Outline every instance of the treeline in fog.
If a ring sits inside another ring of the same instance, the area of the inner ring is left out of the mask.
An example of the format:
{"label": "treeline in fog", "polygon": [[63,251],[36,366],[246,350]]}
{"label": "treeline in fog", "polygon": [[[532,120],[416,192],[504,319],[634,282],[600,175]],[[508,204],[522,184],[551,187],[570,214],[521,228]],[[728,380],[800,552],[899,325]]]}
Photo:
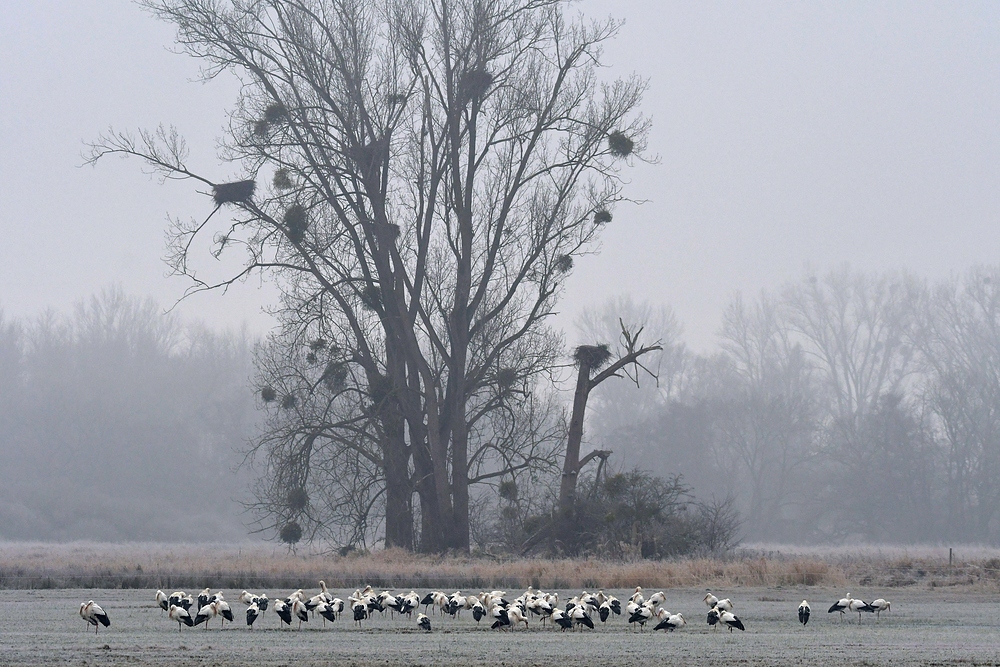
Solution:
{"label": "treeline in fog", "polygon": [[734,494],[743,521],[742,536],[755,540],[827,542],[853,537],[879,543],[955,541],[998,544],[1000,535],[1000,267],[972,269],[962,277],[932,284],[902,273],[873,274],[845,269],[806,278],[755,296],[736,295],[725,310],[719,332],[720,351],[710,355],[691,354],[680,340],[680,327],[669,309],[649,309],[621,299],[581,318],[581,331],[591,338],[611,338],[617,316],[640,318],[664,340],[658,387],[608,383],[594,399],[588,426],[592,445],[614,450],[622,461],[643,466],[658,474],[679,473],[699,496]]}
{"label": "treeline in fog", "polygon": [[247,484],[247,474],[234,472],[241,459],[236,453],[253,433],[256,408],[247,387],[252,365],[252,344],[244,335],[220,334],[199,326],[184,326],[151,301],[127,296],[121,289],[112,289],[79,304],[69,316],[48,311],[30,320],[0,319],[0,540],[210,540],[246,536],[237,502]]}

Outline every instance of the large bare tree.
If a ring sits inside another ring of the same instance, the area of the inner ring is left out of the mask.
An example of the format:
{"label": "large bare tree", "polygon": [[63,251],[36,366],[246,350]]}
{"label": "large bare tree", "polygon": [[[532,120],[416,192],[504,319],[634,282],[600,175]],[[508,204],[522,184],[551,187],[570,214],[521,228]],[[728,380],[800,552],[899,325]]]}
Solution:
{"label": "large bare tree", "polygon": [[[646,84],[640,79],[601,81],[601,45],[616,34],[618,24],[566,18],[567,2],[554,0],[295,0],[228,3],[211,0],[146,0],[145,7],[178,27],[178,42],[185,51],[204,62],[206,77],[232,71],[244,82],[221,153],[243,180],[232,184],[188,166],[186,145],[174,130],[110,133],[94,144],[92,158],[114,153],[140,156],[167,178],[188,178],[213,188],[216,204],[233,215],[172,225],[170,262],[176,272],[191,278],[194,291],[223,288],[260,271],[272,273],[291,303],[318,305],[322,317],[301,317],[320,337],[336,330],[378,411],[385,490],[386,543],[408,546],[411,490],[419,494],[422,550],[469,548],[470,439],[475,423],[495,407],[496,387],[528,386],[555,358],[546,319],[576,256],[587,250],[623,196],[619,168],[643,150],[648,124],[636,111]],[[241,268],[217,280],[197,271],[199,254],[230,255],[242,256]],[[504,456],[498,456],[496,474],[503,474]]]}

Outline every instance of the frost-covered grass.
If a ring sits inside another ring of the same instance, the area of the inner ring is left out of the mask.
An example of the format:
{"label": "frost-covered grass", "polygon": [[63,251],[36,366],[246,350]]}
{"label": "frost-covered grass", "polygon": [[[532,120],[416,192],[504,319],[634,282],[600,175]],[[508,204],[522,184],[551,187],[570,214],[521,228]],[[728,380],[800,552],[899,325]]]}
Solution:
{"label": "frost-covered grass", "polygon": [[[0,595],[0,618],[5,619],[0,638],[0,665],[16,667],[62,664],[145,667],[187,665],[230,667],[235,665],[317,667],[321,665],[478,665],[530,667],[568,664],[595,667],[646,664],[661,665],[824,666],[842,664],[888,667],[895,665],[995,665],[1000,654],[1000,606],[992,596],[970,591],[911,588],[889,592],[872,586],[848,591],[866,599],[884,595],[893,606],[877,623],[871,614],[843,618],[825,610],[848,590],[804,585],[760,588],[712,588],[720,596],[730,597],[747,631],[712,630],[705,624],[704,588],[667,589],[664,607],[684,615],[689,625],[671,634],[632,631],[623,617],[613,617],[592,631],[562,632],[531,617],[528,628],[512,632],[491,631],[485,622],[478,627],[467,612],[454,620],[431,614],[432,633],[417,630],[416,619],[378,615],[359,628],[346,617],[325,625],[315,617],[298,628],[280,628],[273,610],[265,613],[250,632],[243,621],[245,607],[234,601],[239,590],[225,589],[238,621],[222,631],[216,618],[208,628],[179,629],[154,605],[152,590],[64,589],[32,591],[16,590]],[[102,604],[113,624],[96,635],[77,615],[79,603],[90,598]],[[812,603],[813,615],[807,627],[797,623],[796,608],[804,597]],[[286,591],[266,590],[273,598]],[[623,598],[628,590],[609,591]],[[341,589],[332,592],[342,597],[349,591]],[[563,600],[574,591],[559,591]]]}
{"label": "frost-covered grass", "polygon": [[523,588],[530,585],[547,589],[578,588],[628,588],[638,585],[655,587],[836,586],[854,585],[952,587],[1000,590],[1000,550],[983,547],[956,547],[954,563],[949,567],[947,547],[797,547],[773,545],[750,545],[723,557],[650,561],[618,562],[588,559],[502,559],[482,557],[420,556],[397,550],[339,556],[303,552],[291,553],[283,547],[266,543],[222,544],[107,544],[80,542],[65,544],[0,543],[0,587],[10,589],[87,588],[200,589],[206,586],[217,588],[296,588],[310,586],[322,578],[332,586],[352,588],[366,584],[389,588]]}

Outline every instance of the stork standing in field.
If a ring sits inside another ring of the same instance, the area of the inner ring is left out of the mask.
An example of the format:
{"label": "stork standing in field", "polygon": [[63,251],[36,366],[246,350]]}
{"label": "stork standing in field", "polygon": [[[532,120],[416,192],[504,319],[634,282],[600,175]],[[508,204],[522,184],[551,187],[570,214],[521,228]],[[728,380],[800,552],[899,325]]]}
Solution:
{"label": "stork standing in field", "polygon": [[715,604],[715,606],[720,612],[727,611],[732,611],[734,607],[733,602],[728,598],[718,600]]}
{"label": "stork standing in field", "polygon": [[208,622],[213,618],[217,616],[219,612],[217,603],[213,602],[200,608],[197,612],[194,621],[195,626],[205,623],[205,630],[208,630]]}
{"label": "stork standing in field", "polygon": [[876,615],[876,621],[878,621],[881,611],[890,611],[890,603],[884,599],[880,598],[875,600],[870,604],[871,608],[875,611]]}
{"label": "stork standing in field", "polygon": [[254,623],[260,613],[259,607],[255,602],[251,602],[246,611],[246,623],[249,629],[252,630],[253,623]]}
{"label": "stork standing in field", "polygon": [[802,625],[807,625],[810,615],[811,609],[807,601],[804,599],[798,608],[798,619]]}
{"label": "stork standing in field", "polygon": [[188,610],[177,605],[170,605],[168,612],[168,618],[174,621],[178,622],[178,628],[180,633],[182,624],[191,627],[195,624]]}
{"label": "stork standing in field", "polygon": [[291,606],[283,600],[277,598],[274,602],[274,610],[279,619],[278,626],[280,629],[282,622],[290,626],[292,617],[291,614]]}
{"label": "stork standing in field", "polygon": [[559,607],[553,609],[550,616],[553,622],[561,627],[563,631],[572,627],[572,619],[567,616]]}
{"label": "stork standing in field", "polygon": [[842,621],[843,621],[844,615],[852,601],[849,592],[846,597],[841,599],[829,607],[828,613],[840,612]]}
{"label": "stork standing in field", "polygon": [[474,619],[478,625],[483,617],[485,617],[486,613],[486,609],[481,602],[477,600],[474,604],[471,610]]}
{"label": "stork standing in field", "polygon": [[711,609],[715,607],[719,599],[710,592],[708,592],[704,598],[705,604]]}
{"label": "stork standing in field", "polygon": [[647,605],[644,604],[639,606],[630,614],[628,621],[630,624],[635,623],[639,623],[640,630],[644,629],[644,624],[653,617],[653,610]]}
{"label": "stork standing in field", "polygon": [[430,620],[428,616],[422,613],[418,613],[417,622],[418,627],[426,631],[427,632],[431,632],[431,625]]}
{"label": "stork standing in field", "polygon": [[315,613],[319,614],[323,619],[324,628],[327,620],[332,622],[336,621],[336,613],[333,609],[332,603],[328,602],[324,602],[315,608]]}
{"label": "stork standing in field", "polygon": [[222,597],[219,593],[219,598],[214,603],[216,606],[217,613],[223,617],[222,628],[224,628],[225,621],[234,622],[234,617],[230,605]]}
{"label": "stork standing in field", "polygon": [[717,629],[720,618],[720,611],[714,607],[709,610],[707,617],[707,623],[715,629]]}
{"label": "stork standing in field", "polygon": [[169,599],[167,595],[161,590],[157,590],[155,594],[155,600],[157,604],[164,612],[168,611],[169,607]]}
{"label": "stork standing in field", "polygon": [[646,600],[646,602],[650,607],[654,607],[659,604],[665,602],[665,595],[662,591],[658,591],[660,592],[655,593]]}
{"label": "stork standing in field", "polygon": [[211,603],[211,593],[210,588],[206,587],[197,597],[197,606],[199,611],[204,607]]}
{"label": "stork standing in field", "polygon": [[720,616],[720,620],[728,626],[731,633],[734,628],[745,632],[745,627],[739,618],[729,611],[721,611]]}
{"label": "stork standing in field", "polygon": [[359,628],[361,627],[362,621],[368,618],[368,613],[367,606],[364,602],[358,601],[352,604],[352,610],[354,621],[358,623]]}
{"label": "stork standing in field", "polygon": [[95,626],[95,635],[98,633],[99,625],[110,626],[110,619],[104,610],[92,600],[85,603],[81,603],[80,608],[80,616],[89,624]]}
{"label": "stork standing in field", "polygon": [[298,628],[300,631],[302,622],[308,622],[309,614],[306,605],[302,600],[296,599],[291,603],[291,612],[299,621]]}
{"label": "stork standing in field", "polygon": [[686,622],[681,614],[672,614],[661,620],[654,628],[654,630],[667,630],[672,631],[687,624]]}
{"label": "stork standing in field", "polygon": [[853,612],[857,612],[859,616],[859,626],[861,623],[861,618],[862,612],[875,612],[874,608],[870,605],[862,600],[858,599],[851,599],[848,606],[848,609]]}
{"label": "stork standing in field", "polygon": [[595,627],[592,620],[586,610],[584,606],[577,606],[572,609],[570,616],[574,624],[578,627],[582,625],[592,629],[596,628]]}

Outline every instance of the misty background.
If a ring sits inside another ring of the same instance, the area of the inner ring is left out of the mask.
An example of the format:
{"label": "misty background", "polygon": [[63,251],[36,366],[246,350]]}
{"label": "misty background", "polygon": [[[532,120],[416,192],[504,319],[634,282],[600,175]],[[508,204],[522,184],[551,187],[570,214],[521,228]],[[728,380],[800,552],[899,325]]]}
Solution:
{"label": "misty background", "polygon": [[[627,20],[606,56],[616,75],[635,71],[651,80],[643,108],[654,120],[649,145],[660,161],[635,166],[628,194],[647,203],[619,208],[597,254],[577,262],[557,319],[568,345],[616,341],[618,317],[646,325],[648,337],[664,341],[657,383],[607,383],[594,393],[585,439],[587,447],[612,449],[618,470],[640,466],[657,475],[681,474],[699,497],[735,495],[745,539],[828,543],[853,535],[880,542],[941,541],[997,542],[1000,458],[1000,300],[997,268],[1000,82],[1000,8],[991,3],[775,4],[608,2],[579,2],[584,13]],[[270,328],[275,291],[254,281],[178,303],[187,283],[165,277],[163,238],[167,213],[183,218],[205,214],[209,200],[186,184],[152,182],[135,163],[109,161],[81,169],[83,144],[106,128],[176,123],[193,147],[191,161],[208,167],[239,82],[224,75],[208,86],[197,82],[197,62],[169,51],[174,31],[127,2],[7,3],[0,29],[0,475],[0,539],[211,540],[245,537],[248,518],[240,509],[254,480],[252,468],[238,468],[263,416],[252,386],[254,347]]]}

